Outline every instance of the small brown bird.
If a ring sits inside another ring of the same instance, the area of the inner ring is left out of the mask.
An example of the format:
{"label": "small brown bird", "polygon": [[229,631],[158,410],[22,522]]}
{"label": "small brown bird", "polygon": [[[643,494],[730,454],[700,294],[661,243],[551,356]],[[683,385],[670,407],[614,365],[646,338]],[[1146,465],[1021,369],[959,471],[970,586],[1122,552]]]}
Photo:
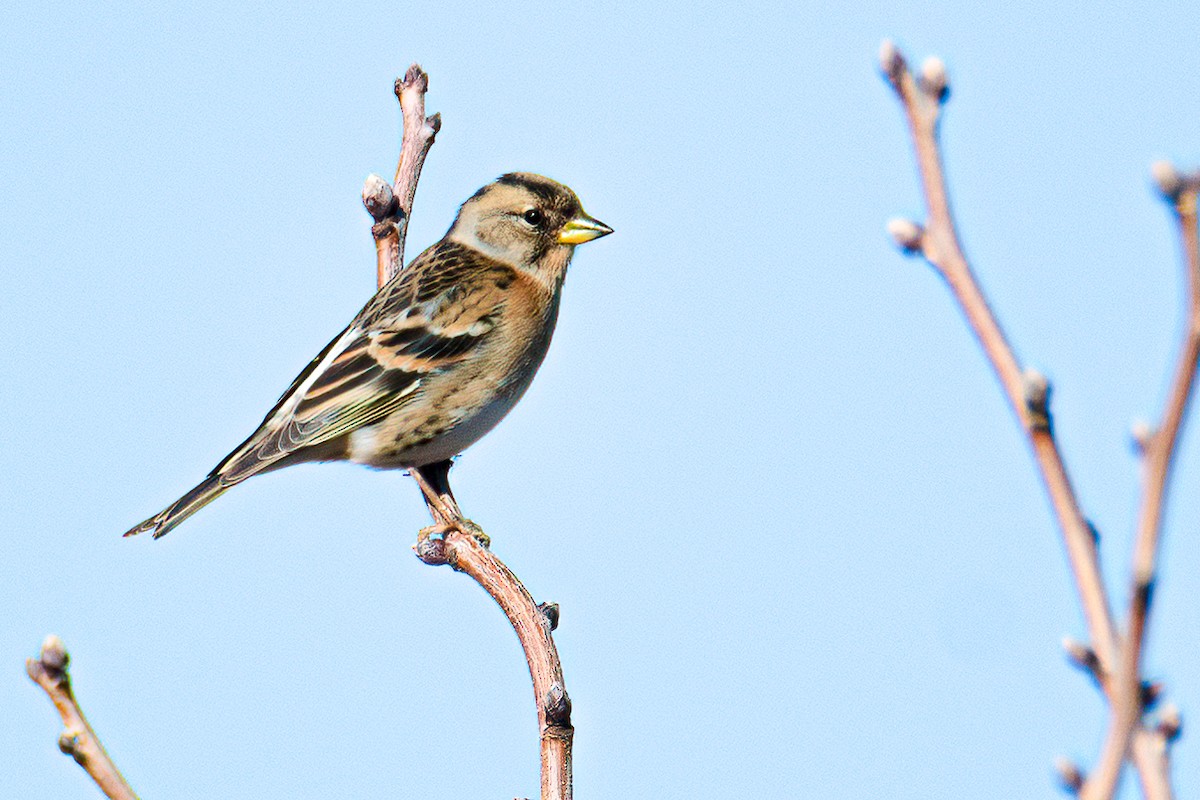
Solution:
{"label": "small brown bird", "polygon": [[256,474],[307,461],[347,460],[377,468],[417,470],[457,514],[446,478],[451,459],[491,430],[524,394],[546,353],[558,315],[562,285],[576,245],[610,234],[613,230],[585,213],[576,194],[566,186],[536,174],[511,173],[482,188],[462,205],[449,232],[383,286],[344,330],[298,375],[255,432],[200,483],[171,506],[128,531],[126,536],[152,530],[158,539],[234,485]]}

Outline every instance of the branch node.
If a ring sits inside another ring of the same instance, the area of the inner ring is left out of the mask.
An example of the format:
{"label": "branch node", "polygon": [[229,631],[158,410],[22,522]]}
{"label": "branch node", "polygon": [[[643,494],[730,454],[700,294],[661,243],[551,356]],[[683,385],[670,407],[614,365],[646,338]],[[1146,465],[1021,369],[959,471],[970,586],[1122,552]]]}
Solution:
{"label": "branch node", "polygon": [[918,84],[921,90],[939,103],[943,103],[948,99],[949,87],[947,71],[945,63],[938,56],[931,56],[924,61],[921,68]]}
{"label": "branch node", "polygon": [[1033,432],[1049,433],[1051,429],[1051,422],[1049,406],[1051,387],[1047,378],[1039,371],[1032,369],[1027,369],[1022,374],[1022,379],[1025,409],[1027,414],[1029,428]]}
{"label": "branch node", "polygon": [[901,251],[908,255],[914,255],[920,252],[922,248],[925,230],[921,225],[912,220],[901,218],[895,218],[888,221],[886,228],[894,243]]}
{"label": "branch node", "polygon": [[1085,775],[1073,761],[1063,756],[1058,756],[1054,762],[1054,767],[1061,785],[1064,790],[1073,795],[1078,795],[1085,782]]}
{"label": "branch node", "polygon": [[537,607],[540,612],[549,626],[549,630],[553,631],[557,629],[559,623],[560,615],[559,605],[555,603],[539,603]]}

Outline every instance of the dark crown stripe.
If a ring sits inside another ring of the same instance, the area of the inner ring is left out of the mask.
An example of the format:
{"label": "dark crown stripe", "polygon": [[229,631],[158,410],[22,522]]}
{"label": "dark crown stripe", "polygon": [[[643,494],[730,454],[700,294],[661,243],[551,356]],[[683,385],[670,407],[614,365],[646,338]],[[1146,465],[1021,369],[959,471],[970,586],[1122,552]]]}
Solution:
{"label": "dark crown stripe", "polygon": [[556,186],[544,180],[540,180],[518,173],[508,173],[496,180],[498,184],[524,188],[548,203],[552,203],[562,198],[561,190]]}

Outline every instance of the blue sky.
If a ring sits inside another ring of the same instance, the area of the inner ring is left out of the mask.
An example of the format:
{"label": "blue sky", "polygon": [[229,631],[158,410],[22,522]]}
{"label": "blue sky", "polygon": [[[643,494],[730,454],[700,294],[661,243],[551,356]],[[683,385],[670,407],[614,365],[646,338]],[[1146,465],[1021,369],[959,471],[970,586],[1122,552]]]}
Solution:
{"label": "blue sky", "polygon": [[[888,217],[921,213],[916,177],[899,110],[874,65],[880,39],[892,36],[915,61],[933,52],[947,60],[954,89],[943,127],[957,217],[982,281],[1023,360],[1053,377],[1058,429],[1087,513],[1098,523],[1109,581],[1125,586],[1138,468],[1126,442],[1129,421],[1158,414],[1181,310],[1177,240],[1147,175],[1154,158],[1200,163],[1195,3],[1098,7],[1083,3],[818,4],[486,6],[449,2],[415,6],[207,3],[7,8],[0,59],[0,332],[10,348],[0,385],[0,611],[0,794],[30,798],[94,798],[94,787],[55,747],[59,722],[21,668],[47,632],[66,639],[84,707],[138,792],[154,797],[515,797],[537,792],[536,727],[525,665],[501,614],[467,578],[419,564],[408,549],[427,516],[411,480],[344,465],[303,466],[248,481],[158,543],[119,534],[187,490],[256,425],[283,387],[374,291],[373,249],[358,195],[365,175],[394,168],[399,119],[390,84],[414,60],[431,73],[430,109],[444,116],[417,198],[408,255],[441,237],[460,201],[503,171],[535,170],[567,182],[616,234],[579,250],[551,354],[526,398],[454,471],[458,498],[537,598],[562,605],[558,642],[575,711],[577,791],[585,797],[1054,797],[1051,759],[1060,752],[1089,764],[1101,743],[1107,713],[1094,688],[1062,660],[1059,638],[1085,635],[1058,535],[1016,424],[942,285],[922,263],[897,256],[883,230]],[[1200,710],[1198,433],[1191,425],[1181,451],[1146,665],[1191,721]],[[1187,732],[1175,752],[1179,796],[1200,793],[1200,752]]]}

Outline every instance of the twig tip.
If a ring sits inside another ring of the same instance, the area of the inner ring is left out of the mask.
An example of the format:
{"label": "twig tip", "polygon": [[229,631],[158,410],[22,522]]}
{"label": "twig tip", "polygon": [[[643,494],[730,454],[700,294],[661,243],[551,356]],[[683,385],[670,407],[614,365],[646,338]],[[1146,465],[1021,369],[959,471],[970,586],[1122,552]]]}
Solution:
{"label": "twig tip", "polygon": [[428,88],[428,75],[417,63],[413,63],[408,69],[404,77],[396,81],[395,89],[398,96],[403,90],[410,89],[414,89],[423,94],[427,92]]}
{"label": "twig tip", "polygon": [[61,638],[56,635],[52,634],[46,637],[42,644],[39,659],[44,667],[53,671],[62,672],[69,664],[69,655]]}
{"label": "twig tip", "polygon": [[881,43],[879,51],[879,63],[883,75],[896,87],[906,67],[905,59],[891,39],[884,39]]}

